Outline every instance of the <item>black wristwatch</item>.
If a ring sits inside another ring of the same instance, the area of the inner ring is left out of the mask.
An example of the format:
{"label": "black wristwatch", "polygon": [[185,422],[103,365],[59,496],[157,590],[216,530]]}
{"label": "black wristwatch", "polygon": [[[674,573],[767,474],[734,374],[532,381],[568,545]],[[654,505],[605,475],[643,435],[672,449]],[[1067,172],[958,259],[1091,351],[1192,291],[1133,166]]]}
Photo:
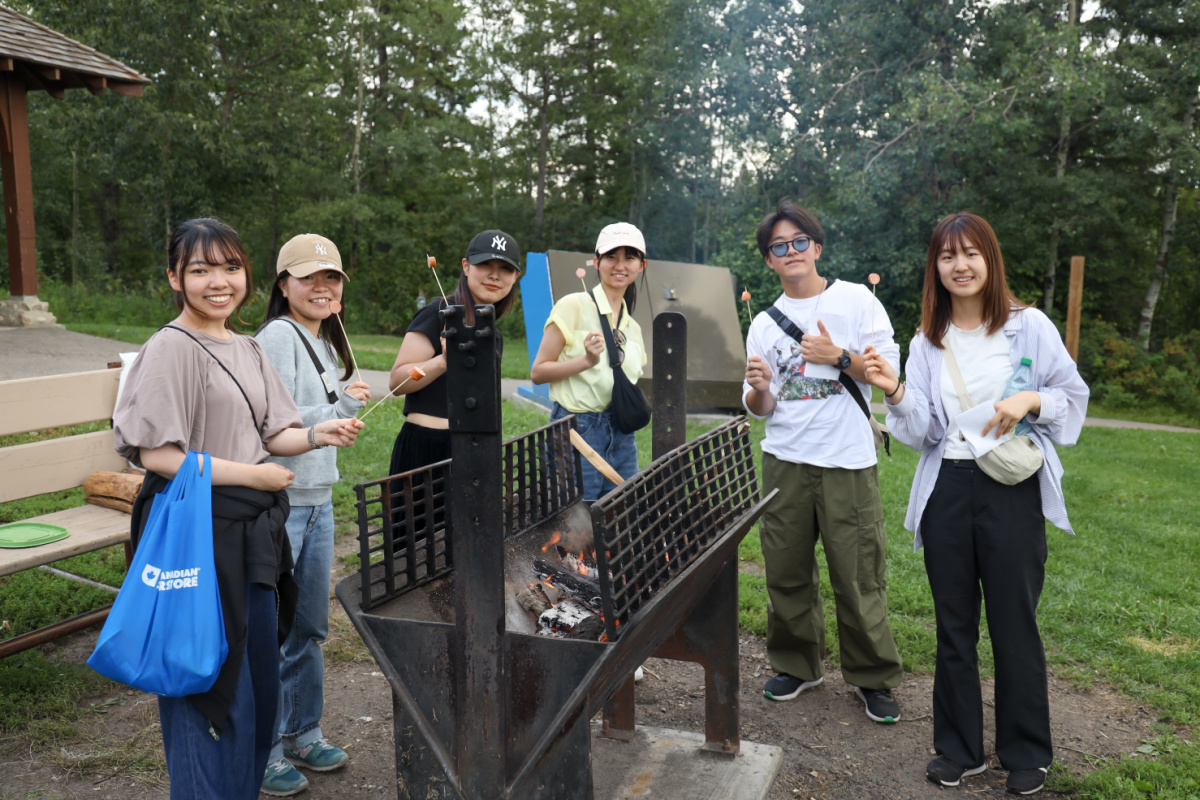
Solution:
{"label": "black wristwatch", "polygon": [[851,356],[847,350],[843,349],[836,363],[837,368],[841,371],[847,370],[851,365]]}

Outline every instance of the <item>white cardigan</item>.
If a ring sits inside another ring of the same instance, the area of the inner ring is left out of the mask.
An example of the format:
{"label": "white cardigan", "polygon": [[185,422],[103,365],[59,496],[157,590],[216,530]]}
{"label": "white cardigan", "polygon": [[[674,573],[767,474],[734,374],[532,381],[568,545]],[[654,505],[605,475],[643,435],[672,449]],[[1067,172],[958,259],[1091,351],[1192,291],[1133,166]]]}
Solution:
{"label": "white cardigan", "polygon": [[[1010,357],[1014,370],[1024,356],[1032,359],[1033,382],[1041,399],[1041,410],[1030,435],[1044,455],[1045,463],[1038,473],[1044,517],[1067,533],[1074,533],[1068,520],[1061,484],[1063,468],[1053,445],[1070,446],[1077,442],[1085,419],[1089,392],[1054,325],[1047,316],[1035,308],[1013,309],[1002,329],[1010,343]],[[920,524],[926,504],[934,489],[941,465],[948,419],[940,397],[940,381],[943,353],[920,332],[911,341],[905,376],[905,389],[901,402],[888,405],[887,423],[893,437],[921,454],[911,489],[904,527],[914,533],[914,551],[922,546]]]}

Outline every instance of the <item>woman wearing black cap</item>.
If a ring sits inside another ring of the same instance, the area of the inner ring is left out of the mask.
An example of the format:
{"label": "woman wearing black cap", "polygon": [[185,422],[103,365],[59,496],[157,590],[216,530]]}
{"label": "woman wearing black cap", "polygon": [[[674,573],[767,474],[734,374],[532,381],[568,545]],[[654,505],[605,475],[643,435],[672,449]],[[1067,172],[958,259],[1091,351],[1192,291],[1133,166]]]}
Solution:
{"label": "woman wearing black cap", "polygon": [[[389,389],[394,389],[406,379],[411,368],[416,367],[426,374],[424,380],[405,383],[396,393],[406,395],[404,409],[406,420],[396,437],[388,474],[395,475],[450,458],[450,440],[447,413],[446,363],[441,335],[444,325],[439,313],[446,303],[440,299],[419,310],[408,328],[390,375]],[[487,230],[474,236],[462,264],[462,273],[457,287],[449,299],[451,305],[464,305],[468,324],[473,324],[474,305],[494,304],[498,320],[513,306],[515,283],[520,274],[520,248],[513,237],[499,230]]]}

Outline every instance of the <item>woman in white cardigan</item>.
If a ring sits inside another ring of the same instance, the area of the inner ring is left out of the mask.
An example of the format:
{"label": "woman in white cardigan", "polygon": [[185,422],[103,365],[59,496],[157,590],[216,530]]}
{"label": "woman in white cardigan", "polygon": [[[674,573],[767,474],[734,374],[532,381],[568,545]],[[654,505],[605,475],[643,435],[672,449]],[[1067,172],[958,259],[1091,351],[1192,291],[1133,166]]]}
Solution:
{"label": "woman in white cardigan", "polygon": [[[1071,446],[1079,439],[1089,392],[1051,321],[1041,311],[1019,304],[1007,287],[999,243],[990,225],[977,215],[961,212],[944,218],[934,230],[927,255],[921,328],[912,340],[903,383],[885,359],[868,350],[866,378],[885,393],[891,435],[921,454],[911,491],[905,526],[915,534],[914,549],[923,547],[938,627],[934,695],[934,747],[938,755],[925,769],[930,780],[949,787],[986,769],[981,692],[977,656],[981,599],[985,599],[996,673],[996,756],[1008,773],[1007,791],[1021,795],[1039,792],[1052,759],[1045,657],[1036,618],[1047,558],[1045,519],[1071,534],[1061,487],[1062,467],[1053,445]],[[998,438],[1013,432],[1021,420],[1032,424],[1028,435],[1044,458],[1040,469],[1014,486],[998,482],[981,469],[955,418],[965,410],[944,357],[948,347],[953,353],[970,399],[993,410],[980,433]],[[1023,359],[1031,360],[1032,388],[1003,398],[1005,385]]]}

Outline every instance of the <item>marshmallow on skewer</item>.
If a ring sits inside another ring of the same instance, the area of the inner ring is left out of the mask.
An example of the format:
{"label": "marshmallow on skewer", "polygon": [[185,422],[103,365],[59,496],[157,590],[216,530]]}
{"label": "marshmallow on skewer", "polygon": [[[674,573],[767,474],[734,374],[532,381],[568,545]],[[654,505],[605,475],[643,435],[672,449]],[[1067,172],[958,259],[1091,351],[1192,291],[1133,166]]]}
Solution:
{"label": "marshmallow on skewer", "polygon": [[440,283],[440,279],[436,270],[436,258],[427,254],[427,266],[433,273],[446,307],[449,307],[450,304]]}
{"label": "marshmallow on skewer", "polygon": [[868,277],[868,281],[872,286],[873,301],[872,308],[872,314],[871,329],[872,333],[871,338],[871,345],[873,349],[874,343],[874,301],[876,294],[876,287],[880,281],[880,276],[876,273],[871,273]]}
{"label": "marshmallow on skewer", "polygon": [[585,293],[588,291],[585,280],[587,272],[585,268],[581,267],[576,270],[575,274],[581,281]]}
{"label": "marshmallow on skewer", "polygon": [[410,380],[419,381],[426,377],[426,373],[418,367],[413,367],[408,370],[408,377],[378,401],[378,403],[366,412],[360,419],[365,419],[368,415],[382,404],[382,402],[390,397]]}
{"label": "marshmallow on skewer", "polygon": [[753,314],[750,302],[751,298],[751,293],[745,289],[741,295],[741,300],[745,302],[748,316],[748,320],[751,324],[753,321]]}

